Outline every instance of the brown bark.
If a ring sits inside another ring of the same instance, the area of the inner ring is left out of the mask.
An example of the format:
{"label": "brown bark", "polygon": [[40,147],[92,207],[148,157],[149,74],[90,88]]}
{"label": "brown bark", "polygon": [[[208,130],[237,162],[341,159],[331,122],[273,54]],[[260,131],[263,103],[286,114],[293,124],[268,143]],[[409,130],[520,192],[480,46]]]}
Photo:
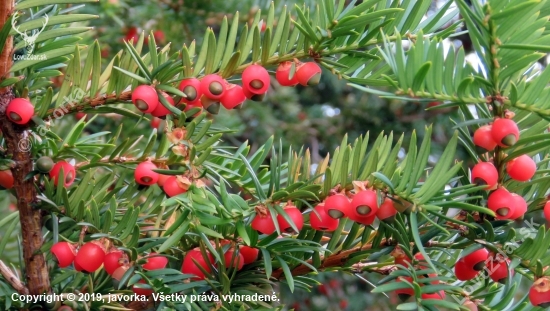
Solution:
{"label": "brown bark", "polygon": [[[26,283],[30,294],[50,293],[50,283],[48,271],[44,255],[38,252],[43,243],[42,234],[42,222],[40,210],[34,209],[33,204],[36,200],[37,193],[32,179],[24,179],[33,169],[33,163],[30,151],[26,148],[29,141],[28,127],[20,126],[9,121],[5,114],[6,107],[14,97],[11,87],[0,90],[0,127],[7,145],[6,154],[13,162],[11,169],[14,179],[14,188],[17,199],[17,205],[20,215],[22,237],[23,255],[25,266]],[[8,77],[12,62],[11,55],[13,47],[12,37],[8,37],[0,57],[0,77]],[[0,29],[13,12],[14,0],[2,0],[0,4]]]}
{"label": "brown bark", "polygon": [[25,295],[29,293],[27,288],[25,286],[13,272],[0,260],[0,273],[13,288],[19,293]]}
{"label": "brown bark", "polygon": [[[322,258],[322,264],[316,269],[321,270],[326,268],[333,267],[342,266],[348,260],[350,256],[357,252],[374,248],[372,244],[365,244],[365,245],[353,248],[348,250],[333,254],[325,258]],[[292,276],[298,276],[307,274],[313,271],[307,266],[302,264],[298,266],[292,270]],[[273,271],[272,278],[281,279],[284,275],[283,269],[278,269]],[[374,247],[386,246],[390,244],[387,240],[383,239],[379,245],[375,245]],[[308,263],[313,264],[313,260],[309,260]]]}

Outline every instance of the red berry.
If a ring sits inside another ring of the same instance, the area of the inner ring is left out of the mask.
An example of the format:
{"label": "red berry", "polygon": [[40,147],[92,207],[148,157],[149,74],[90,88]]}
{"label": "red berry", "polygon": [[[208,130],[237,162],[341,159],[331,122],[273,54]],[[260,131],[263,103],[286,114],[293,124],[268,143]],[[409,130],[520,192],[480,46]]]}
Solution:
{"label": "red berry", "polygon": [[270,78],[269,74],[265,68],[259,65],[250,65],[243,71],[242,76],[243,88],[254,94],[262,94],[266,93],[270,85]]}
{"label": "red berry", "polygon": [[129,266],[123,266],[125,265],[118,267],[113,273],[111,276],[112,276],[112,278],[118,281],[120,281],[129,269]]}
{"label": "red berry", "polygon": [[383,220],[392,217],[397,214],[397,211],[394,206],[394,202],[390,198],[386,198],[382,204],[380,206],[376,214],[377,217],[381,220]]}
{"label": "red berry", "polygon": [[346,308],[348,305],[348,304],[347,300],[341,300],[339,304],[340,309],[342,309],[342,310]]}
{"label": "red berry", "polygon": [[470,311],[478,311],[478,309],[477,304],[471,301],[472,300],[467,300],[467,301],[463,303],[463,306],[467,308]]}
{"label": "red berry", "polygon": [[468,266],[464,261],[464,260],[461,259],[456,263],[455,268],[455,275],[457,279],[463,281],[467,281],[473,279],[478,275],[479,271],[474,270],[473,267]]}
{"label": "red berry", "polygon": [[156,117],[152,118],[152,119],[150,123],[151,127],[154,128],[158,129],[162,121],[162,119]]}
{"label": "red berry", "polygon": [[297,65],[296,72],[296,77],[299,83],[304,86],[314,86],[318,84],[320,80],[322,71],[320,67],[317,63],[313,62],[300,63],[302,64]]}
{"label": "red berry", "polygon": [[164,269],[168,263],[168,259],[166,257],[162,256],[156,256],[159,254],[155,253],[150,253],[146,263],[141,267],[146,270],[155,270]]}
{"label": "red berry", "polygon": [[530,289],[529,294],[529,298],[532,305],[544,308],[550,307],[550,277],[545,276],[536,280]]}
{"label": "red berry", "polygon": [[535,161],[529,156],[525,154],[513,159],[506,164],[506,169],[509,176],[513,179],[519,181],[527,181],[533,177],[537,169]]}
{"label": "red berry", "polygon": [[[151,113],[154,117],[161,117],[170,114],[170,111],[159,101],[157,106],[156,107]],[[175,105],[173,98],[166,93],[163,93],[163,97],[167,100],[170,105],[173,106]]]}
{"label": "red berry", "polygon": [[393,258],[394,256],[394,262],[395,264],[399,264],[405,267],[407,267],[409,262],[410,264],[411,262],[411,260],[407,255],[402,249],[401,247],[395,247],[393,251],[390,253]]}
{"label": "red berry", "polygon": [[122,266],[121,258],[122,260],[123,258],[123,252],[119,250],[108,252],[105,256],[103,265],[105,270],[109,275],[113,275],[113,274],[118,268]]}
{"label": "red berry", "polygon": [[83,271],[83,269],[75,260],[73,263],[75,270],[81,272],[79,271]]}
{"label": "red berry", "polygon": [[155,40],[155,41],[160,42],[164,42],[165,38],[165,35],[163,31],[161,30],[157,30],[153,33]]}
{"label": "red berry", "polygon": [[473,167],[471,176],[471,180],[473,184],[480,185],[487,185],[486,190],[493,188],[497,185],[498,181],[498,171],[493,163],[487,162],[480,162]]}
{"label": "red berry", "polygon": [[544,207],[543,209],[543,213],[545,218],[549,223],[550,221],[550,200],[546,202]]}
{"label": "red berry", "polygon": [[250,264],[256,261],[258,257],[259,253],[259,249],[243,245],[242,244],[239,248],[240,255],[241,254],[242,255],[244,260],[244,264]]}
{"label": "red berry", "polygon": [[87,114],[83,112],[78,112],[75,114],[75,118],[78,120],[85,119],[87,116]]}
{"label": "red berry", "polygon": [[205,95],[208,98],[214,100],[219,100],[224,94],[226,87],[227,82],[220,76],[216,74],[210,74],[203,77],[200,83],[200,87],[201,93]]}
{"label": "red berry", "polygon": [[510,219],[514,220],[522,217],[526,213],[528,208],[527,203],[523,197],[517,194],[513,193],[512,192],[512,196],[514,200],[515,204],[515,209],[509,219]]}
{"label": "red berry", "polygon": [[31,119],[34,114],[34,107],[30,101],[26,99],[22,98],[16,98],[11,100],[7,106],[5,113],[9,120],[17,124],[23,125],[28,123]]}
{"label": "red berry", "polygon": [[326,296],[328,295],[328,291],[326,286],[324,284],[320,284],[318,287],[319,292],[324,295]]}
{"label": "red berry", "polygon": [[[414,291],[412,287],[405,287],[407,288],[403,288],[395,290],[395,292],[399,297],[402,301],[406,301],[410,296],[414,296],[415,295]],[[413,281],[412,277],[401,276],[396,279],[396,282],[402,282],[407,281],[411,283],[413,282]]]}
{"label": "red berry", "polygon": [[495,212],[496,216],[495,215],[496,219],[502,220],[509,219],[514,214],[516,206],[516,201],[510,192],[503,188],[499,188],[490,194],[488,198],[487,205],[488,208]]}
{"label": "red berry", "polygon": [[[153,294],[155,290],[146,288],[141,288],[137,287],[134,285],[132,289],[135,294],[138,295],[142,295],[149,296]],[[139,283],[144,284],[148,284],[143,280],[141,280],[137,282]]]}
{"label": "red berry", "polygon": [[69,187],[74,181],[76,176],[76,172],[75,167],[67,162],[62,160],[56,163],[51,170],[49,174],[51,176],[49,177],[53,179],[55,185],[57,186],[58,184],[59,174],[60,176],[62,169],[63,171],[64,181],[64,185],[65,187]]}
{"label": "red berry", "polygon": [[[292,221],[299,232],[303,226],[303,216],[299,209],[292,205],[287,205],[284,209],[288,216]],[[290,223],[286,221],[282,214],[278,214],[277,217],[277,221],[281,232],[293,233],[295,232]]]}
{"label": "red berry", "polygon": [[7,169],[9,170],[6,170],[0,171],[0,186],[4,187],[6,189],[10,189],[12,188],[14,184],[14,179],[11,170]]}
{"label": "red berry", "polygon": [[58,242],[52,246],[51,250],[50,250],[52,254],[54,254],[57,260],[59,267],[62,268],[68,267],[74,261],[76,254],[75,249],[73,245],[67,242]]}
{"label": "red berry", "polygon": [[163,186],[164,191],[167,195],[169,197],[177,196],[178,195],[186,192],[188,191],[180,187],[176,176],[169,176],[166,180]]}
{"label": "red berry", "polygon": [[440,292],[432,293],[425,293],[421,295],[422,299],[430,299],[441,300],[445,299],[446,295],[444,291],[442,290],[438,291]]}
{"label": "red berry", "polygon": [[298,84],[299,83],[296,75],[295,73],[291,79],[290,77],[289,79],[292,66],[292,62],[288,61],[282,63],[280,63],[276,71],[276,78],[279,84],[283,86],[294,86]]}
{"label": "red berry", "polygon": [[139,85],[133,90],[132,95],[132,101],[135,106],[141,111],[145,113],[150,113],[154,111],[160,103],[159,102],[158,96],[155,88],[149,85]]}
{"label": "red berry", "polygon": [[240,270],[243,268],[244,264],[244,256],[240,253],[237,254],[233,249],[229,249],[224,255],[224,259],[227,267],[232,268],[237,268],[235,269]]}
{"label": "red berry", "polygon": [[325,201],[324,206],[326,212],[331,218],[337,219],[351,215],[351,205],[349,199],[345,195],[341,194],[337,194],[328,197]]}
{"label": "red berry", "polygon": [[268,210],[267,215],[263,215],[257,214],[251,223],[251,227],[255,230],[260,232],[261,233],[269,235],[276,231],[276,228],[272,219],[270,212]]}
{"label": "red berry", "polygon": [[482,153],[494,150],[497,144],[493,138],[492,133],[492,125],[484,125],[479,128],[474,132],[473,141],[475,145],[479,148]]}
{"label": "red berry", "polygon": [[312,228],[316,230],[323,231],[332,231],[336,230],[339,224],[339,220],[331,217],[326,213],[324,205],[321,204],[316,206],[310,214],[310,223]]}
{"label": "red berry", "polygon": [[233,109],[243,103],[247,99],[243,91],[243,88],[239,85],[228,83],[226,90],[223,95],[220,99],[221,104],[228,110]]}
{"label": "red berry", "polygon": [[498,118],[493,122],[491,133],[494,141],[501,147],[506,148],[514,145],[518,141],[519,137],[519,129],[516,123],[510,119]]}
{"label": "red berry", "polygon": [[473,269],[477,271],[481,271],[485,266],[485,261],[487,261],[489,254],[488,250],[484,248],[482,248],[471,253],[462,258],[462,259],[467,267],[471,267]]}
{"label": "red berry", "polygon": [[134,172],[134,177],[137,183],[143,185],[151,185],[155,184],[158,180],[159,174],[152,170],[159,168],[155,164],[150,161],[145,161],[138,164]]}
{"label": "red berry", "polygon": [[160,187],[164,187],[165,184],[167,180],[171,177],[172,177],[171,175],[167,175],[159,174],[159,179],[158,177],[157,185]]}
{"label": "red berry", "polygon": [[261,102],[265,97],[265,93],[261,94],[257,94],[250,92],[247,88],[243,88],[243,92],[246,98],[252,100],[252,101]]}
{"label": "red berry", "polygon": [[357,193],[353,198],[351,203],[352,210],[354,215],[361,218],[366,217],[374,217],[379,209],[377,196],[375,191],[369,190],[364,190]]}
{"label": "red berry", "polygon": [[372,224],[376,218],[376,215],[368,216],[360,216],[352,214],[349,218],[353,221],[367,226]]}
{"label": "red berry", "polygon": [[100,268],[104,261],[105,256],[105,252],[103,248],[99,245],[92,242],[88,242],[79,249],[77,254],[75,258],[75,262],[84,270],[91,273],[95,271]]}
{"label": "red berry", "polygon": [[129,28],[128,29],[125,36],[126,41],[134,40],[134,43],[136,43],[138,39],[139,38],[138,33],[137,27],[133,26]]}
{"label": "red berry", "polygon": [[187,252],[184,259],[182,266],[182,273],[195,275],[194,280],[202,280],[206,277],[204,273],[198,267],[193,260],[194,259],[206,272],[210,273],[211,271],[210,263],[214,262],[213,256],[209,253],[207,253],[207,259],[204,258],[199,248],[195,248]]}
{"label": "red berry", "polygon": [[[501,282],[506,278],[508,277],[508,273],[510,260],[509,259],[506,259],[502,260],[495,260],[491,261],[489,265],[487,266],[489,275],[493,281],[497,282]],[[513,275],[515,271],[511,270],[511,275]]]}
{"label": "red berry", "polygon": [[179,89],[188,96],[186,98],[182,98],[182,102],[188,104],[195,105],[200,103],[200,99],[202,95],[201,88],[201,81],[196,78],[188,78],[180,82]]}

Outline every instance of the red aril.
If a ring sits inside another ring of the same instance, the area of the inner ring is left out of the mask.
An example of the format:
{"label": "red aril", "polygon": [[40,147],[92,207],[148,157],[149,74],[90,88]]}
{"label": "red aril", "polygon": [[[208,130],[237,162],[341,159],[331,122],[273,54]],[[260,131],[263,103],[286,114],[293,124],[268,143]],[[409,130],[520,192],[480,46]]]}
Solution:
{"label": "red aril", "polygon": [[474,132],[473,141],[477,148],[479,153],[483,153],[494,150],[497,145],[492,136],[492,125],[484,125],[479,128]]}
{"label": "red aril", "polygon": [[378,200],[376,192],[372,190],[365,190],[357,192],[353,198],[351,202],[351,209],[354,215],[355,216],[360,218],[367,217],[374,217],[379,209],[378,204]]}
{"label": "red aril", "polygon": [[147,259],[147,261],[142,267],[146,270],[155,270],[164,269],[168,263],[168,259],[164,256],[160,256],[156,253],[150,253]]}
{"label": "red aril", "polygon": [[509,176],[513,179],[519,181],[527,181],[533,177],[536,172],[537,168],[535,161],[529,156],[525,154],[513,159],[506,164],[506,169]]}
{"label": "red aril", "polygon": [[256,94],[262,94],[266,93],[270,85],[270,78],[269,74],[265,68],[259,65],[254,64],[249,66],[244,70],[242,74],[242,78],[243,88],[251,93]]}
{"label": "red aril", "polygon": [[181,101],[187,104],[186,109],[190,105],[197,105],[201,106],[200,103],[200,99],[202,95],[201,88],[201,81],[196,78],[188,78],[180,82],[179,89],[188,96],[182,99]]}
{"label": "red aril", "polygon": [[542,308],[546,308],[550,307],[550,277],[546,276],[542,276],[544,277],[539,278],[534,282],[529,291],[529,298],[532,305],[537,306]]}
{"label": "red aril", "polygon": [[184,258],[182,266],[182,273],[196,275],[191,279],[196,280],[202,280],[206,278],[206,276],[198,266],[202,267],[206,272],[210,273],[211,269],[210,264],[214,262],[213,256],[209,253],[206,254],[208,258],[204,258],[199,248],[195,248],[187,252]]}
{"label": "red aril", "polygon": [[[167,115],[170,114],[170,111],[159,101],[158,105],[156,107],[151,113],[154,117],[162,117]],[[173,98],[166,93],[162,93],[163,96],[171,106],[174,106],[175,104]]]}
{"label": "red aril", "polygon": [[473,167],[471,174],[471,182],[479,186],[482,185],[487,185],[486,190],[492,189],[497,185],[498,181],[498,172],[496,168],[493,163],[487,162],[480,162]]}
{"label": "red aril", "polygon": [[276,79],[281,86],[295,86],[299,83],[295,72],[292,78],[290,78],[290,75],[292,67],[292,62],[288,61],[284,62],[280,63],[276,71],[276,76],[275,74]]}
{"label": "red aril", "polygon": [[153,171],[154,170],[159,168],[155,164],[150,161],[145,161],[138,164],[134,172],[134,177],[137,183],[143,185],[152,185],[158,182],[159,174]]}
{"label": "red aril", "polygon": [[201,81],[200,86],[201,93],[209,99],[214,100],[219,100],[223,95],[226,89],[227,82],[220,76],[216,74],[210,74],[203,77]]}
{"label": "red aril", "polygon": [[349,217],[351,214],[351,207],[349,199],[345,195],[341,194],[337,194],[330,196],[325,200],[324,205],[325,210],[327,214],[331,217],[335,219],[339,219],[343,217]]}
{"label": "red aril", "polygon": [[299,209],[292,205],[288,205],[284,207],[284,211],[293,222],[298,232],[295,232],[290,223],[286,220],[282,214],[277,215],[277,221],[281,232],[294,233],[298,233],[302,229],[303,225],[303,216]]}
{"label": "red aril", "polygon": [[224,255],[224,259],[227,267],[230,268],[237,268],[235,269],[240,270],[243,268],[244,264],[244,256],[240,253],[236,253],[233,249],[229,249]]}
{"label": "red aril", "polygon": [[381,221],[384,220],[389,219],[395,215],[397,214],[397,210],[395,208],[393,200],[389,198],[385,198],[384,202],[381,204],[376,214],[376,215]]}
{"label": "red aril", "polygon": [[21,125],[27,124],[31,119],[34,114],[34,107],[30,101],[24,98],[13,98],[8,104],[5,111],[5,115],[9,118],[8,119],[14,123]]}
{"label": "red aril", "polygon": [[158,94],[153,86],[147,85],[140,85],[135,88],[132,93],[132,102],[141,112],[146,113],[150,113],[154,111],[159,104]]}
{"label": "red aril", "polygon": [[123,262],[123,252],[119,250],[108,252],[105,256],[103,265],[105,270],[109,275],[113,275],[113,274],[117,269],[123,265],[122,260]]}
{"label": "red aril", "polygon": [[80,247],[74,261],[84,270],[88,272],[94,272],[101,267],[104,261],[105,256],[105,252],[102,246],[93,242],[89,242]]}
{"label": "red aril", "polygon": [[179,184],[176,176],[169,176],[164,183],[163,188],[164,192],[166,193],[168,197],[172,197],[187,192],[187,190],[182,188]]}
{"label": "red aril", "polygon": [[14,179],[11,170],[7,169],[9,170],[0,170],[0,186],[4,187],[6,189],[10,189],[12,188],[14,184]]}
{"label": "red aril", "polygon": [[59,176],[61,175],[61,171],[63,171],[64,181],[64,185],[65,187],[69,187],[74,181],[76,176],[76,171],[74,166],[65,161],[61,160],[54,165],[49,174],[53,181],[56,186],[58,185]]}
{"label": "red aril", "polygon": [[493,123],[491,133],[494,141],[501,147],[506,148],[514,145],[518,141],[519,137],[519,129],[517,125],[513,120],[509,119],[501,118],[497,118]]}
{"label": "red aril", "polygon": [[276,231],[276,228],[274,224],[273,220],[269,211],[268,211],[266,215],[262,215],[258,212],[255,217],[252,221],[251,224],[252,229],[253,229],[260,232],[261,233],[269,235]]}
{"label": "red aril", "polygon": [[320,83],[321,73],[322,72],[321,68],[317,63],[313,62],[307,62],[303,63],[297,65],[296,72],[296,77],[299,83],[304,86],[314,86]]}
{"label": "red aril", "polygon": [[316,230],[323,231],[328,231],[328,232],[336,230],[339,224],[339,220],[331,217],[326,213],[324,205],[321,204],[316,206],[310,214],[310,223],[312,228]]}
{"label": "red aril", "polygon": [[50,250],[57,260],[59,267],[62,268],[68,267],[69,265],[73,263],[74,259],[75,259],[76,253],[75,249],[73,245],[67,242],[59,242],[54,244]]}
{"label": "red aril", "polygon": [[250,264],[256,261],[258,257],[259,253],[259,249],[243,245],[242,244],[239,248],[240,255],[241,254],[242,255],[244,260],[244,264]]}

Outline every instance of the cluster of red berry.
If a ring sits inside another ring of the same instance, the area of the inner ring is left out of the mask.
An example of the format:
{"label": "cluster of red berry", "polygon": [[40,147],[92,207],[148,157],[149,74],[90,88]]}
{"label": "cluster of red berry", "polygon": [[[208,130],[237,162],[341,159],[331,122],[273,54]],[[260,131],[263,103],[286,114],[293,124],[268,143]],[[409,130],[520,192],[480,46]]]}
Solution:
{"label": "cluster of red berry", "polygon": [[[430,269],[421,253],[416,253],[414,256],[414,261],[405,254],[400,248],[396,247],[392,253],[394,257],[394,262],[405,267],[413,265],[420,270]],[[418,276],[419,281],[418,282],[421,287],[427,284],[424,283],[429,283],[428,285],[435,285],[439,284],[439,280],[429,280],[433,278],[437,278],[437,274],[433,273]],[[413,287],[407,287],[399,289],[395,290],[395,292],[403,302],[405,301],[410,297],[415,295]],[[443,300],[446,296],[445,291],[441,290],[433,293],[425,293],[421,295],[422,299],[430,299]],[[414,278],[407,276],[401,276],[397,278],[396,282],[405,282],[412,283]]]}
{"label": "cluster of red berry", "polygon": [[[337,229],[340,218],[347,217],[353,221],[366,225],[372,224],[377,216],[381,220],[387,219],[395,215],[397,212],[391,199],[386,197],[383,203],[379,206],[376,192],[368,189],[357,192],[351,200],[344,194],[337,194],[327,197],[324,202],[316,206],[310,214],[310,224],[313,229],[321,231],[333,231]],[[266,208],[257,208],[257,214],[251,224],[252,228],[264,234],[271,234],[277,230],[270,213]],[[298,208],[289,202],[284,208],[286,213],[294,223],[297,229],[301,231],[304,221],[303,216]],[[281,232],[291,233],[294,231],[292,227],[280,213],[276,219]]]}
{"label": "cluster of red berry", "polygon": [[[54,164],[51,158],[44,156],[39,158],[36,162],[35,167],[37,171],[44,174],[48,174],[56,187],[58,185],[59,179],[61,172],[63,172],[64,180],[64,186],[69,187],[74,181],[76,177],[76,171],[75,167],[66,161],[62,160]],[[6,189],[11,189],[14,185],[14,178],[10,169],[6,170],[0,170],[0,185]]]}
{"label": "cluster of red berry", "polygon": [[[187,96],[180,101],[186,104],[185,111],[194,108],[206,109],[212,113],[211,107],[216,107],[213,103],[220,103],[228,110],[237,108],[247,99],[255,101],[262,101],[269,88],[270,84],[270,77],[268,71],[260,65],[254,64],[247,67],[242,74],[242,86],[227,81],[217,74],[209,74],[201,78],[188,78],[181,81],[179,89]],[[321,72],[321,67],[314,62],[295,62],[295,74],[291,74],[293,63],[288,61],[280,64],[277,69],[275,76],[281,86],[295,86],[299,84],[306,86],[311,86],[319,83]],[[155,117],[162,117],[170,113],[159,101],[155,88],[148,85],[139,85],[132,93],[132,101],[139,110],[145,113],[149,113]],[[174,100],[165,93],[163,95],[170,104],[174,107]],[[155,119],[151,126],[158,127],[159,119]]]}
{"label": "cluster of red berry", "polygon": [[[216,267],[216,263],[213,255],[207,251],[206,253],[207,257],[205,258],[199,248],[195,248],[188,251],[184,257],[183,263],[181,269],[182,273],[187,274],[194,275],[193,280],[204,280],[206,276],[203,270],[208,273],[212,272],[211,268],[212,266]],[[244,266],[252,263],[257,260],[259,253],[259,249],[243,245],[238,245],[238,251],[233,247],[228,248],[224,253],[224,257],[225,267],[241,270]],[[225,240],[220,243],[222,246],[231,243]]]}
{"label": "cluster of red berry", "polygon": [[156,184],[161,187],[168,197],[175,196],[186,192],[187,190],[183,184],[178,181],[177,176],[173,176],[160,174],[153,171],[159,168],[156,165],[150,161],[145,161],[138,164],[134,172],[134,176],[135,180],[138,184],[146,186],[150,186]]}
{"label": "cluster of red berry", "polygon": [[505,258],[501,255],[495,255],[489,256],[489,250],[482,248],[471,253],[459,259],[455,266],[455,275],[458,280],[465,281],[471,280],[477,277],[481,270],[486,270],[491,279],[496,282],[504,282],[508,275],[509,270],[511,276],[514,274],[514,270],[509,269],[510,262],[510,258]]}
{"label": "cluster of red berry", "polygon": [[[495,190],[488,196],[487,207],[495,212],[497,219],[505,220],[508,219],[513,220],[522,217],[527,211],[527,204],[525,200],[522,196],[510,192],[502,186],[498,186],[499,176],[498,170],[492,162],[480,162],[474,166],[472,170],[471,179],[472,183],[479,185],[486,185],[486,190]],[[496,118],[492,124],[483,126],[478,129],[474,132],[473,140],[475,144],[481,152],[489,152],[494,150],[498,146],[501,148],[507,148],[512,146],[519,140],[519,129],[517,125],[513,120],[505,118]],[[518,181],[526,181],[532,178],[536,171],[536,164],[532,158],[524,154],[506,163],[506,171],[511,178]]]}

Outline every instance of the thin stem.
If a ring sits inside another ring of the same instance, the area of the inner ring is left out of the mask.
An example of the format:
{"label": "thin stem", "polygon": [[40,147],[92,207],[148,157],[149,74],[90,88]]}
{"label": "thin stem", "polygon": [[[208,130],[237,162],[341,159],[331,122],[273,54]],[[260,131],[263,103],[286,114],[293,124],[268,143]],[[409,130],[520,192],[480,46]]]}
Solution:
{"label": "thin stem", "polygon": [[7,266],[4,262],[0,260],[0,273],[11,286],[19,293],[25,295],[29,293],[28,289],[21,281]]}

